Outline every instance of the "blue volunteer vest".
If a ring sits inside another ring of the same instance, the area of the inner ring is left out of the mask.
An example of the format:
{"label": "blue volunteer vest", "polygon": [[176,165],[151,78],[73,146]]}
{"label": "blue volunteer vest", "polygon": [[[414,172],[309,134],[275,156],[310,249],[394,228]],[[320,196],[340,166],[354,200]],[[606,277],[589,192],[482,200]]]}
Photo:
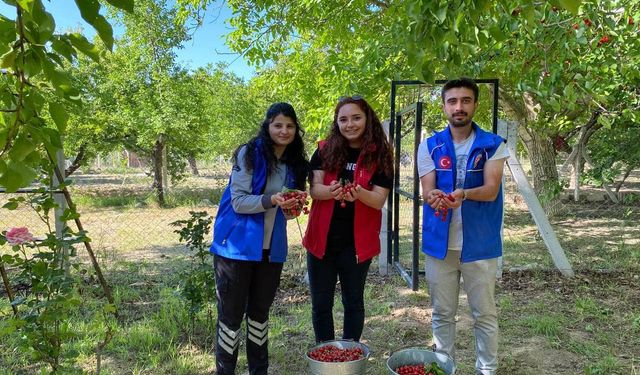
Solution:
{"label": "blue volunteer vest", "polygon": [[[260,261],[262,257],[264,229],[264,212],[251,214],[240,214],[235,212],[231,203],[231,176],[229,184],[222,195],[215,221],[213,231],[213,241],[209,250],[215,254],[227,258],[248,261]],[[288,248],[286,230],[286,219],[281,209],[278,206],[275,218],[271,241],[270,262],[282,263],[286,260]],[[254,166],[252,176],[252,194],[261,195],[266,184],[267,176],[267,163],[263,155],[260,142],[257,148],[247,152],[253,152]],[[287,168],[286,186],[293,187],[294,178],[289,168]]]}
{"label": "blue volunteer vest", "polygon": [[[502,242],[501,231],[503,216],[503,196],[501,186],[498,195],[494,201],[488,202],[465,200],[462,204],[461,208],[463,235],[463,244],[461,258],[461,262],[467,262],[498,257],[502,255]],[[435,164],[436,178],[436,187],[447,194],[455,190],[456,174],[456,161],[455,150],[449,127],[440,132],[435,132],[427,141],[428,150]],[[465,189],[481,186],[484,182],[483,174],[486,161],[494,155],[499,145],[503,142],[502,138],[492,133],[482,130],[477,124],[473,123],[476,137],[471,147],[468,158],[464,185]],[[425,202],[423,208],[423,222],[422,249],[424,253],[443,260],[447,253],[451,215],[444,221],[434,215],[435,211]]]}

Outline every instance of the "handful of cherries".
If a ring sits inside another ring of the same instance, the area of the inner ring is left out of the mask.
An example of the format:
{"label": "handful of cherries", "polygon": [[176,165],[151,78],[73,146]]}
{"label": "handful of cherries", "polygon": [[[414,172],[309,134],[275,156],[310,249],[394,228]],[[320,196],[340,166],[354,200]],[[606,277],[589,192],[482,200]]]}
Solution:
{"label": "handful of cherries", "polygon": [[[448,209],[444,204],[440,204],[436,209],[434,214],[436,217],[440,217],[442,222],[446,221],[448,214]],[[455,200],[451,194],[437,193],[437,197],[442,199],[446,199],[452,202]]]}
{"label": "handful of cherries", "polygon": [[[346,179],[341,178],[340,181],[343,196],[349,193],[356,188],[357,185],[353,183]],[[344,197],[340,201],[340,205],[341,209],[346,207],[346,203]]]}
{"label": "handful of cherries", "polygon": [[293,217],[298,217],[301,213],[308,214],[309,212],[308,203],[309,205],[308,197],[308,193],[305,191],[296,190],[296,189],[283,188],[282,193],[283,199],[288,200],[294,198],[296,199],[296,204],[292,207],[287,209],[283,209],[283,213],[288,216]]}

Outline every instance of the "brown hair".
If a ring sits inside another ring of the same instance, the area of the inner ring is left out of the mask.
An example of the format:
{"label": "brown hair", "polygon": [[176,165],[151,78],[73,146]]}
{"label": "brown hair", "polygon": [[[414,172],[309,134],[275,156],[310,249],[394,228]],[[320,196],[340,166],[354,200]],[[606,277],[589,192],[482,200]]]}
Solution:
{"label": "brown hair", "polygon": [[340,132],[338,124],[338,114],[341,108],[347,104],[355,104],[363,111],[366,117],[366,123],[361,150],[364,166],[368,168],[374,167],[379,171],[389,178],[393,178],[393,157],[390,145],[385,134],[381,123],[377,116],[369,104],[361,97],[356,96],[352,97],[340,98],[334,112],[334,117],[331,129],[325,145],[321,151],[323,163],[322,168],[327,171],[338,172],[342,169],[347,161],[348,149],[348,142]]}

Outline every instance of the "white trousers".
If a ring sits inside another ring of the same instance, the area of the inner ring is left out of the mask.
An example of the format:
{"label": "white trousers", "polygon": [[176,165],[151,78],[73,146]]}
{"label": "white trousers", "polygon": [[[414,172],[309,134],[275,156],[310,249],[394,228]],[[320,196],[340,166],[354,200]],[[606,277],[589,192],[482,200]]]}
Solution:
{"label": "white trousers", "polygon": [[448,251],[445,259],[441,260],[427,255],[425,271],[433,307],[432,320],[432,328],[436,350],[447,354],[455,359],[455,344],[456,326],[455,317],[457,312],[459,300],[460,279],[462,275],[464,289],[466,291],[473,319],[476,354],[476,374],[495,375],[497,368],[498,329],[497,312],[494,295],[497,266],[497,258],[464,263],[460,262],[460,251]]}

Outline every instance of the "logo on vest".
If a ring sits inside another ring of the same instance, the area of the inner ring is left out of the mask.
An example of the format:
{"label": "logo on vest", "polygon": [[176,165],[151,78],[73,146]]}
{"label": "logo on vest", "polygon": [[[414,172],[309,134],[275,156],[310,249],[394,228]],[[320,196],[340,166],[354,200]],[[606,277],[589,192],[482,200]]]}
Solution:
{"label": "logo on vest", "polygon": [[447,155],[440,157],[439,161],[438,162],[439,167],[445,169],[450,169],[452,165],[451,158]]}
{"label": "logo on vest", "polygon": [[473,168],[475,169],[478,165],[480,161],[481,161],[483,156],[482,154],[478,154],[475,158],[473,164]]}

